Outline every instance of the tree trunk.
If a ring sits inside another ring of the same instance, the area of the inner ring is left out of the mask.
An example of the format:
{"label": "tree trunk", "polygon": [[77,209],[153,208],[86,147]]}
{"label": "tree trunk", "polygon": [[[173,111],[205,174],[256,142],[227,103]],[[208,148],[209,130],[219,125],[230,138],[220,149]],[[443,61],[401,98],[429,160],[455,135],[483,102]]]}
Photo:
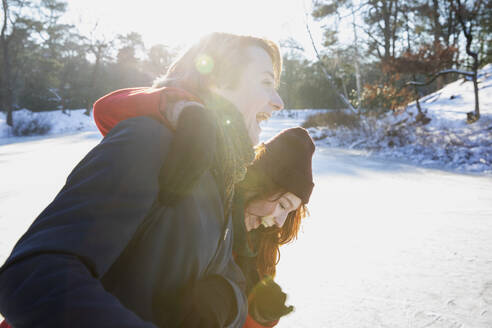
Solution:
{"label": "tree trunk", "polygon": [[[333,90],[337,90],[337,89],[332,77],[328,72],[319,54],[313,39],[309,26],[308,22],[306,20],[306,28],[308,33],[314,50],[319,62],[321,68],[324,74],[331,86],[332,86]],[[352,112],[357,113],[357,112],[354,108],[350,102],[344,95],[337,91],[336,92],[340,99]]]}
{"label": "tree trunk", "polygon": [[477,121],[480,118],[479,101],[478,78],[477,80],[478,61],[478,57],[475,53],[474,59],[473,70],[473,82],[474,86],[475,102],[475,117]]}
{"label": "tree trunk", "polygon": [[87,100],[86,110],[85,114],[89,117],[92,109],[93,103],[96,99],[97,90],[96,86],[97,78],[100,68],[101,62],[103,60],[105,45],[103,44],[97,44],[94,49],[93,54],[95,55],[96,59],[93,70],[91,73],[91,76],[89,84],[90,95],[89,96],[90,99]]}
{"label": "tree trunk", "polygon": [[[418,111],[419,114],[422,114],[422,112],[419,100],[419,94],[417,86],[414,86],[414,91],[416,102],[416,104]],[[414,73],[413,76],[414,81],[416,81],[416,76]]]}
{"label": "tree trunk", "polygon": [[[437,53],[437,49],[438,45],[440,42],[440,37],[442,34],[442,29],[441,25],[439,21],[439,4],[438,0],[433,0],[433,5],[432,9],[433,13],[432,15],[433,17],[433,25],[434,47],[434,53]],[[444,85],[444,78],[443,76],[439,76],[436,82],[437,86],[436,84],[437,89],[441,89]]]}
{"label": "tree trunk", "polygon": [[10,61],[7,36],[6,35],[7,26],[8,22],[8,4],[7,0],[2,0],[2,8],[4,17],[1,31],[0,36],[0,46],[2,53],[3,57],[2,66],[3,64],[2,71],[3,73],[0,79],[0,87],[4,94],[2,98],[5,106],[7,110],[7,119],[6,121],[9,126],[13,126],[13,106],[12,102],[13,98],[11,80],[10,67],[9,63]]}
{"label": "tree trunk", "polygon": [[[466,38],[466,54],[473,58],[473,62],[472,66],[473,74],[472,79],[474,84],[475,102],[475,107],[472,119],[469,119],[470,124],[476,121],[480,118],[479,103],[479,94],[477,77],[478,65],[478,53],[471,50],[471,48],[473,37],[472,30],[473,32],[473,27],[476,22],[473,21],[474,18],[470,20],[468,29],[466,25],[465,19],[462,15],[463,7],[460,0],[456,0],[457,9],[453,2],[451,2],[458,21],[462,28],[463,33]],[[472,12],[475,16],[478,12],[480,7],[481,1],[475,4],[476,5],[475,10],[477,12]]]}
{"label": "tree trunk", "polygon": [[343,93],[346,99],[349,99],[347,89],[346,84],[343,77],[342,76],[341,81],[342,85]]}
{"label": "tree trunk", "polygon": [[6,122],[8,126],[13,127],[13,115],[12,108],[8,108],[10,109],[7,109],[7,115]]}
{"label": "tree trunk", "polygon": [[387,1],[383,1],[382,15],[383,17],[384,25],[383,29],[384,43],[384,59],[386,59],[390,58],[391,54],[391,22],[390,24],[391,13],[389,9],[388,11],[387,5]]}
{"label": "tree trunk", "polygon": [[355,11],[353,5],[352,6],[352,19],[354,38],[355,61],[355,63],[356,83],[357,93],[357,110],[360,114],[361,104],[361,82],[360,69],[359,62],[358,41],[358,37],[356,28],[355,17]]}

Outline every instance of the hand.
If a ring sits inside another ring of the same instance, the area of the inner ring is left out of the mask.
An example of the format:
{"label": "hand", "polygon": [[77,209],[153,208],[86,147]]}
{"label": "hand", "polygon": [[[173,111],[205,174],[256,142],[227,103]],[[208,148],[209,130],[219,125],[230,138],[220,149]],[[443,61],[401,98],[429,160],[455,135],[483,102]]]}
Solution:
{"label": "hand", "polygon": [[159,199],[163,204],[172,206],[181,200],[183,196],[189,194],[204,172],[211,167],[214,158],[216,146],[216,122],[212,113],[207,109],[200,105],[196,105],[193,103],[186,103],[190,105],[182,109],[178,119],[175,133],[166,158],[161,170],[159,178],[160,188]]}
{"label": "hand", "polygon": [[274,281],[272,277],[268,276],[261,280],[252,290],[249,297],[249,313],[259,324],[267,324],[278,321],[282,317],[288,314],[294,310],[294,306],[286,306],[285,303],[287,296],[282,290],[280,286]]}
{"label": "hand", "polygon": [[186,101],[182,100],[175,103],[172,107],[166,106],[165,110],[161,110],[161,111],[168,121],[172,126],[174,128],[178,127],[177,126],[180,115],[184,108],[189,107],[199,107],[203,108],[203,105],[197,102],[190,101]]}
{"label": "hand", "polygon": [[212,275],[197,282],[185,290],[179,302],[181,311],[179,316],[180,328],[214,328],[227,326],[234,318],[237,312],[235,296],[231,286],[224,278],[216,275]]}

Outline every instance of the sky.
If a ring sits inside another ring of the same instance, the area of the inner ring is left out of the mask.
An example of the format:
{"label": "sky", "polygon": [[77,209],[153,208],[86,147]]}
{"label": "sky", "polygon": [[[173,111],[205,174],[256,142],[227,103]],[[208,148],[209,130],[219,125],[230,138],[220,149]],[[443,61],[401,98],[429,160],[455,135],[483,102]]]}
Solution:
{"label": "sky", "polygon": [[[118,34],[124,34],[130,32],[137,32],[141,34],[146,47],[160,43],[172,46],[187,46],[204,34],[215,31],[221,31],[259,36],[263,36],[277,42],[290,36],[299,42],[305,48],[305,56],[310,59],[314,59],[314,54],[310,40],[305,27],[305,7],[309,13],[311,9],[311,0],[249,0],[245,1],[223,0],[209,0],[205,1],[191,0],[171,1],[141,0],[129,2],[118,0],[69,0],[68,12],[64,16],[63,21],[76,25],[82,34],[88,35],[90,31],[94,30],[96,35],[103,36],[109,39]],[[320,24],[309,18],[315,40],[319,46],[322,42]]]}

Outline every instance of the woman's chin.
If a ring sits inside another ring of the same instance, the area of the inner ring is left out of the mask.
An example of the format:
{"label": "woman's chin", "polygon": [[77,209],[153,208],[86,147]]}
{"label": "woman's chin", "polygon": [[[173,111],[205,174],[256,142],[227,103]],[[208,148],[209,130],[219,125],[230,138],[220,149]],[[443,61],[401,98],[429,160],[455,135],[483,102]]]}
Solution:
{"label": "woman's chin", "polygon": [[250,231],[258,228],[261,224],[261,219],[258,217],[250,217],[245,220],[246,231]]}
{"label": "woman's chin", "polygon": [[258,123],[255,120],[255,122],[250,124],[248,131],[249,132],[249,136],[253,144],[253,145],[257,145],[259,142],[259,137],[262,130]]}
{"label": "woman's chin", "polygon": [[253,229],[256,229],[260,227],[261,225],[261,219],[258,218],[257,221],[256,219],[253,225]]}

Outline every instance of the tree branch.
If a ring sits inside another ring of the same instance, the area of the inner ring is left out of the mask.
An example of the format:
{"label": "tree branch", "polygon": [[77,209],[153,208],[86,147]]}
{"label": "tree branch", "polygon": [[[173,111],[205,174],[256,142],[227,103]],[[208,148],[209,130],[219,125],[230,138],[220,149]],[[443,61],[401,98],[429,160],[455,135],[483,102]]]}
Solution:
{"label": "tree branch", "polygon": [[381,46],[383,47],[384,45],[372,35],[372,33],[364,27],[359,25],[355,25],[358,27],[362,29],[367,35],[368,36],[379,46]]}
{"label": "tree branch", "polygon": [[[355,10],[354,8],[354,13],[358,13],[362,8],[368,5],[368,3],[364,3],[360,4]],[[342,19],[352,16],[352,12],[343,16],[341,16],[341,20]]]}
{"label": "tree branch", "polygon": [[[314,50],[322,69],[325,76],[334,90],[336,90],[337,89],[333,81],[332,77],[328,72],[319,54],[313,38],[310,29],[307,18],[307,12],[306,15],[306,28],[308,33]],[[345,105],[351,110],[355,113],[357,113],[353,106],[351,104],[345,96],[339,92],[337,92],[337,94]]]}
{"label": "tree branch", "polygon": [[474,73],[472,72],[465,71],[454,69],[446,69],[448,70],[444,70],[437,73],[430,79],[425,82],[410,81],[406,83],[403,87],[400,88],[400,90],[408,86],[424,86],[429,84],[433,82],[438,77],[442,75],[453,73],[454,73],[471,77],[473,77]]}

